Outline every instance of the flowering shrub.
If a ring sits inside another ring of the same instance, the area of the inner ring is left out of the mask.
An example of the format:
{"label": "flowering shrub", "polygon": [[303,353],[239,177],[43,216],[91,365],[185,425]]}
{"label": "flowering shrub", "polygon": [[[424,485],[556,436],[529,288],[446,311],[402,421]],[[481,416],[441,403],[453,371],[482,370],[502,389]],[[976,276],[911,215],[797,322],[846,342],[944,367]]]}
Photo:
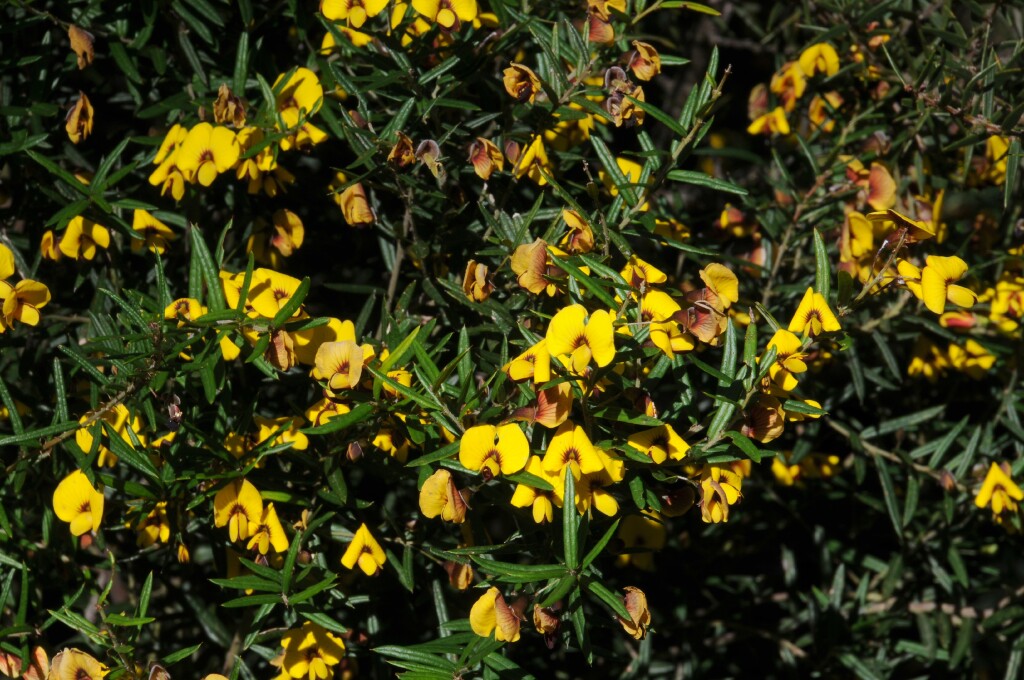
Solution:
{"label": "flowering shrub", "polygon": [[298,678],[621,677],[1017,675],[1024,661],[1021,552],[1024,451],[1021,320],[1024,315],[1024,223],[1019,199],[1023,97],[1024,14],[1013,2],[756,3],[607,0],[523,3],[506,0],[331,0],[295,2],[16,0],[1,11],[5,136],[0,142],[0,500],[0,673],[19,678]]}

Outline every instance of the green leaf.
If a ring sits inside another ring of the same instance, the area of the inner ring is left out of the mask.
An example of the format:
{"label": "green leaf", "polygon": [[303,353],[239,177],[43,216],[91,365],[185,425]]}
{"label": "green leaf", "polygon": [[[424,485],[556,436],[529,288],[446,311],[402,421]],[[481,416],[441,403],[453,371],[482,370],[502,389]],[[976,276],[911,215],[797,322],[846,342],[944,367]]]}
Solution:
{"label": "green leaf", "polygon": [[743,196],[748,195],[748,191],[728,181],[713,177],[699,171],[681,170],[676,169],[669,172],[667,178],[671,180],[724,192]]}
{"label": "green leaf", "polygon": [[597,580],[591,579],[584,580],[585,589],[613,611],[618,616],[628,621],[632,619],[621,597],[614,593]]}
{"label": "green leaf", "polygon": [[219,276],[219,269],[214,261],[198,227],[193,224],[189,230],[189,238],[192,248],[192,270],[200,272],[205,283],[207,292],[205,299],[206,304],[210,311],[214,312],[223,311],[226,307]]}
{"label": "green leaf", "polygon": [[368,403],[360,403],[353,408],[349,413],[335,416],[322,425],[305,428],[299,431],[308,435],[323,435],[341,431],[349,428],[368,419],[375,410],[375,405]]}
{"label": "green leaf", "polygon": [[579,565],[579,548],[577,540],[580,517],[573,501],[575,497],[575,482],[572,474],[565,474],[564,495],[565,502],[562,510],[563,520],[562,524],[563,532],[563,541],[565,564],[571,570],[575,571]]}
{"label": "green leaf", "polygon": [[600,554],[614,536],[620,523],[620,519],[616,519],[599,540],[591,549],[583,559],[581,565],[581,569],[586,569]]}
{"label": "green leaf", "polygon": [[279,329],[297,313],[308,294],[310,287],[310,281],[309,277],[304,277],[295,291],[283,306],[281,306],[271,322],[271,327],[275,329]]}
{"label": "green leaf", "polygon": [[736,431],[728,431],[724,434],[729,437],[736,445],[740,449],[752,460],[756,463],[760,463],[764,452],[757,447],[750,439],[741,433]]}
{"label": "green leaf", "polygon": [[813,231],[813,236],[816,268],[815,291],[821,294],[828,304],[831,291],[831,264],[824,241],[818,229],[816,227]]}
{"label": "green leaf", "polygon": [[898,539],[902,542],[903,538],[902,531],[903,526],[900,511],[892,478],[888,465],[884,459],[876,455],[873,459],[878,472],[879,478],[882,486],[885,504],[887,510],[894,529]]}

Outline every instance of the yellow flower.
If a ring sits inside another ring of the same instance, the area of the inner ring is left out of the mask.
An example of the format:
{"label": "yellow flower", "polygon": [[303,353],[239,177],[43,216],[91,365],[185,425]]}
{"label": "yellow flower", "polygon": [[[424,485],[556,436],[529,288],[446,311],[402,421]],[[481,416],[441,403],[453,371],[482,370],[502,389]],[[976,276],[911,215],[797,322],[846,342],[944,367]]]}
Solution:
{"label": "yellow flower", "polygon": [[356,29],[361,28],[365,22],[367,18],[377,16],[386,8],[389,0],[321,0],[320,11],[326,18],[332,21],[346,21],[349,26]]}
{"label": "yellow flower", "polygon": [[[111,425],[113,429],[128,446],[134,448],[131,436],[128,432],[129,428],[141,444],[145,445],[145,437],[141,434],[143,427],[142,421],[138,414],[132,416],[127,407],[120,403],[106,412],[98,419]],[[75,434],[76,444],[87,454],[91,452],[93,445],[93,437],[89,429],[82,427]],[[98,447],[97,465],[111,467],[117,463],[118,457],[107,447],[101,442]],[[79,421],[81,425],[93,418],[93,413],[90,412],[82,416]],[[101,441],[106,437],[105,430],[101,429]]]}
{"label": "yellow flower", "polygon": [[998,135],[989,137],[986,141],[984,171],[981,178],[996,185],[1005,184],[1006,174],[1009,158],[1009,139]]}
{"label": "yellow flower", "polygon": [[450,472],[444,469],[439,469],[430,476],[424,483],[419,493],[419,509],[426,517],[431,518],[440,516],[442,520],[460,524],[464,522],[467,508],[466,502],[462,494],[456,487]]}
{"label": "yellow flower", "polygon": [[253,252],[255,260],[269,264],[273,268],[280,268],[283,264],[283,258],[289,257],[303,245],[305,230],[301,219],[294,213],[286,209],[276,210],[272,217],[272,225],[269,229],[264,226],[257,228],[248,240],[247,252]]}
{"label": "yellow flower", "polygon": [[333,676],[333,667],[339,664],[345,653],[345,645],[341,639],[319,625],[306,620],[300,628],[288,630],[282,637],[282,643],[284,654],[281,664],[285,677],[298,678],[308,678],[308,680],[326,680]]}
{"label": "yellow flower", "polygon": [[1024,500],[1024,491],[1010,478],[1008,470],[992,462],[982,485],[978,492],[975,501],[976,506],[982,509],[991,505],[994,516],[999,517],[1004,513],[1011,514],[1017,512],[1019,502]]}
{"label": "yellow flower", "polygon": [[219,527],[228,526],[231,541],[245,540],[254,534],[257,526],[263,516],[263,505],[260,493],[251,483],[244,479],[238,479],[231,482],[220,490],[214,498],[215,520],[215,526]]}
{"label": "yellow flower", "polygon": [[74,106],[67,114],[65,128],[71,143],[77,144],[87,138],[92,133],[94,118],[94,110],[88,98],[84,92],[80,92],[79,97],[76,101]]}
{"label": "yellow flower", "polygon": [[[516,488],[510,501],[512,506],[522,508],[531,507],[533,520],[538,524],[549,523],[553,521],[553,508],[556,503],[561,504],[560,499],[551,491],[537,489],[521,482]],[[564,483],[560,472],[551,473],[546,470],[539,456],[531,456],[526,467],[526,472],[534,475],[546,481],[554,487]]]}
{"label": "yellow flower", "polygon": [[447,30],[460,30],[460,22],[472,22],[476,19],[478,12],[477,0],[412,0],[412,7],[420,14]]}
{"label": "yellow flower", "polygon": [[470,470],[481,471],[488,477],[494,477],[500,474],[513,474],[523,469],[529,457],[529,443],[525,435],[518,425],[512,423],[497,426],[489,425],[479,425],[467,429],[460,440],[459,460],[462,465]]}
{"label": "yellow flower", "polygon": [[738,280],[735,274],[724,265],[713,263],[698,272],[705,285],[722,301],[725,310],[738,301]]}
{"label": "yellow flower", "polygon": [[225,172],[233,167],[240,157],[241,149],[235,132],[224,126],[215,126],[203,121],[191,129],[175,155],[175,163],[178,169],[189,182],[198,182],[204,186],[210,186],[219,174]]}
{"label": "yellow flower", "polygon": [[802,300],[787,329],[794,333],[806,333],[812,336],[841,330],[838,320],[821,294],[808,287]]}
{"label": "yellow flower", "polygon": [[304,67],[298,67],[285,82],[286,73],[279,75],[273,86],[276,96],[276,107],[285,131],[291,133],[280,142],[281,149],[287,151],[294,147],[299,149],[322,142],[326,139],[326,134],[307,121],[300,123],[317,112],[323,103],[323,89],[316,75],[310,70]]}
{"label": "yellow flower", "polygon": [[503,367],[511,380],[518,381],[533,379],[534,384],[542,384],[551,380],[550,363],[551,355],[547,347],[547,341],[542,339]]}
{"label": "yellow flower", "polygon": [[907,372],[908,376],[915,377],[922,376],[934,384],[940,375],[950,366],[946,357],[935,344],[924,336],[919,336],[915,342]]}
{"label": "yellow flower", "polygon": [[[935,237],[935,226],[927,222],[911,218],[891,208],[868,213],[866,217],[872,222],[882,223],[882,229],[896,229],[898,234],[900,230],[906,233],[907,243],[914,243]],[[893,244],[899,238],[889,237],[888,241]]]}
{"label": "yellow flower", "polygon": [[690,447],[676,432],[668,423],[632,434],[627,441],[629,445],[651,458],[657,464],[663,463],[666,459],[679,460],[683,459]]}
{"label": "yellow flower", "polygon": [[768,343],[767,348],[776,348],[776,359],[769,372],[770,378],[783,390],[787,392],[796,389],[798,382],[794,375],[808,371],[804,359],[807,355],[801,351],[802,345],[799,337],[789,330],[778,329]]}
{"label": "yellow flower", "polygon": [[596,310],[587,319],[587,312],[583,305],[577,304],[561,309],[551,320],[546,335],[548,349],[551,354],[560,358],[578,375],[582,375],[592,360],[599,367],[607,366],[614,360],[615,354],[614,333],[611,314],[604,310]]}
{"label": "yellow flower", "polygon": [[799,58],[799,66],[808,79],[819,73],[823,73],[827,76],[833,76],[839,69],[839,59],[836,50],[828,43],[816,43],[803,51]]}
{"label": "yellow flower", "polygon": [[266,555],[271,548],[277,553],[287,552],[289,548],[289,542],[272,503],[268,503],[263,510],[261,517],[252,529],[252,535],[246,547],[250,550],[257,550],[262,555]]}
{"label": "yellow flower", "polygon": [[164,500],[156,504],[152,510],[138,521],[135,527],[137,534],[137,545],[144,548],[151,546],[158,542],[167,543],[170,537],[170,525],[166,510],[167,504]]}
{"label": "yellow flower", "polygon": [[286,416],[275,418],[268,418],[256,415],[254,422],[258,429],[256,440],[257,444],[265,442],[277,433],[273,441],[274,446],[286,444],[291,444],[294,450],[305,450],[308,446],[309,441],[307,436],[299,430],[304,424],[303,418]]}
{"label": "yellow flower", "polygon": [[786,116],[785,110],[781,106],[760,115],[751,122],[747,129],[748,134],[757,135],[757,134],[772,135],[790,135],[791,129]]}
{"label": "yellow flower", "polygon": [[782,103],[781,108],[783,112],[788,113],[793,111],[797,102],[802,96],[806,88],[806,76],[798,62],[787,62],[772,76],[769,87],[770,91],[778,95]]}
{"label": "yellow flower", "polygon": [[545,174],[549,175],[553,174],[553,166],[545,150],[543,136],[537,135],[532,138],[530,145],[515,159],[510,158],[513,163],[513,173],[516,179],[521,179],[524,175],[540,186],[547,185]]}
{"label": "yellow flower", "polygon": [[995,363],[997,357],[992,354],[973,338],[968,338],[964,346],[951,344],[948,349],[949,363],[955,368],[965,373],[976,381],[982,379]]}
{"label": "yellow flower", "polygon": [[60,240],[59,249],[63,255],[76,260],[80,257],[91,261],[95,256],[97,247],[105,249],[109,247],[110,237],[107,228],[81,216],[77,216],[71,219]]}
{"label": "yellow flower", "polygon": [[362,348],[350,339],[337,342],[326,342],[321,344],[316,354],[313,378],[320,380],[327,380],[329,390],[336,392],[345,389],[351,389],[358,386],[363,367],[364,353]]}
{"label": "yellow flower", "polygon": [[619,622],[630,636],[637,640],[641,640],[645,637],[651,621],[651,617],[645,593],[637,587],[629,586],[624,588],[625,594],[623,602],[631,620],[628,621],[617,615]]}
{"label": "yellow flower", "polygon": [[[570,469],[575,479],[579,479],[582,474],[598,473],[604,470],[604,464],[597,451],[582,428],[571,421],[566,421],[556,431],[555,435],[551,439],[544,454],[543,467],[550,474],[561,473],[566,467]],[[560,491],[556,484],[556,494]]]}
{"label": "yellow flower", "polygon": [[921,282],[922,298],[927,308],[934,313],[941,314],[944,310],[947,301],[960,307],[972,307],[977,301],[977,295],[972,291],[964,287],[953,284],[965,275],[968,268],[966,263],[958,257],[944,257],[931,255],[927,257],[925,269],[921,272]]}
{"label": "yellow flower", "polygon": [[702,520],[706,523],[713,523],[728,522],[729,506],[738,502],[743,497],[740,492],[742,477],[735,471],[724,465],[706,465],[700,474],[701,510]]}
{"label": "yellow flower", "polygon": [[344,403],[325,397],[308,408],[304,414],[306,418],[312,426],[318,426],[327,423],[333,418],[351,412],[350,406]]}
{"label": "yellow flower", "polygon": [[633,254],[620,273],[623,278],[634,288],[646,287],[663,283],[667,281],[667,275],[649,263]]}
{"label": "yellow flower", "polygon": [[75,470],[59,483],[53,495],[53,505],[56,516],[61,520],[69,523],[72,535],[79,536],[91,531],[98,531],[102,520],[104,501],[102,490],[95,489],[81,470]]}
{"label": "yellow flower", "polygon": [[520,637],[520,618],[505,601],[497,587],[491,587],[472,606],[469,618],[472,630],[477,636],[488,637],[494,632],[495,640],[513,642],[518,641]]}
{"label": "yellow flower", "polygon": [[[298,279],[267,268],[256,268],[253,273],[249,293],[249,302],[258,315],[272,319],[291,298],[295,293],[302,282]],[[300,312],[301,308],[295,312],[297,316]]]}
{"label": "yellow flower", "polygon": [[3,323],[11,326],[15,320],[33,326],[37,325],[40,319],[39,309],[45,306],[51,299],[49,289],[44,284],[28,279],[23,279],[13,286],[6,281],[0,280],[0,300],[2,304]]}
{"label": "yellow flower", "polygon": [[585,254],[591,252],[595,245],[593,231],[589,223],[575,210],[563,209],[562,218],[566,223],[569,230],[560,242],[560,246],[572,254]]}
{"label": "yellow flower", "polygon": [[349,569],[353,569],[357,564],[367,576],[373,576],[379,573],[386,561],[386,555],[365,524],[361,524],[341,559],[341,564]]}
{"label": "yellow flower", "polygon": [[54,261],[59,261],[63,255],[60,250],[58,240],[52,230],[46,230],[43,235],[40,246],[41,255],[44,259],[48,259]]}
{"label": "yellow flower", "polygon": [[131,251],[139,253],[144,247],[161,256],[165,251],[169,242],[177,239],[177,235],[164,223],[145,210],[135,209],[133,216],[133,230],[142,235],[142,239],[131,239]]}
{"label": "yellow flower", "polygon": [[77,649],[65,649],[53,657],[47,676],[47,680],[99,680],[109,674],[109,669],[90,655]]}

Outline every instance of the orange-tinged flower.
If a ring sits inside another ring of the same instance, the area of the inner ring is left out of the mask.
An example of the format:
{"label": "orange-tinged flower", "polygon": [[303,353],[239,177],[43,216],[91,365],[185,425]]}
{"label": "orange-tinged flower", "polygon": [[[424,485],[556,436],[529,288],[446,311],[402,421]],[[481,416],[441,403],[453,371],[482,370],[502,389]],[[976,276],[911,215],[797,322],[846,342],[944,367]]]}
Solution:
{"label": "orange-tinged flower", "polygon": [[76,54],[78,68],[81,70],[92,63],[94,59],[94,36],[89,32],[71,23],[68,29],[68,34],[72,51]]}
{"label": "orange-tinged flower", "polygon": [[332,194],[336,203],[342,211],[343,217],[349,226],[358,227],[374,224],[376,220],[374,212],[369,202],[365,189],[361,183],[354,183],[340,191],[341,187],[348,183],[346,176],[338,172],[331,184]]}
{"label": "orange-tinged flower", "polygon": [[838,92],[830,91],[823,96],[815,95],[810,102],[808,109],[808,117],[814,127],[818,128],[827,133],[833,131],[836,124],[835,120],[831,116],[831,111],[835,111],[840,109],[844,102],[843,98]]}
{"label": "orange-tinged flower", "polygon": [[657,285],[667,281],[667,275],[649,263],[634,255],[632,255],[627,263],[620,273],[623,278],[634,288],[648,287],[652,285]]}
{"label": "orange-tinged flower", "polygon": [[326,18],[332,21],[345,21],[353,28],[358,29],[362,27],[367,18],[379,15],[387,6],[389,0],[321,0],[320,11]]}
{"label": "orange-tinged flower", "polygon": [[799,58],[799,65],[803,73],[809,78],[823,72],[826,76],[831,76],[839,71],[839,59],[835,48],[828,43],[816,43],[803,51]]}
{"label": "orange-tinged flower", "polygon": [[320,345],[316,353],[313,377],[319,380],[326,380],[330,390],[336,392],[345,389],[351,389],[358,386],[362,371],[364,358],[363,349],[353,341],[345,340],[334,342],[326,342]]}
{"label": "orange-tinged flower", "polygon": [[[553,490],[544,490],[536,488],[520,482],[516,487],[510,502],[513,507],[532,508],[532,516],[536,524],[549,523],[553,521],[553,509],[556,504],[561,504],[560,498],[554,494]],[[554,488],[561,484],[564,484],[561,472],[547,472],[540,456],[530,456],[525,471],[547,482]]]}
{"label": "orange-tinged flower", "polygon": [[86,94],[80,91],[79,96],[66,118],[65,128],[71,143],[76,144],[85,139],[92,133],[94,120],[94,110]]}
{"label": "orange-tinged flower", "polygon": [[476,471],[483,471],[486,476],[493,477],[499,474],[513,474],[523,469],[529,457],[529,443],[525,435],[518,425],[512,423],[497,426],[489,425],[479,425],[467,429],[460,440],[459,461],[466,468]]}
{"label": "orange-tinged flower", "polygon": [[91,261],[95,256],[97,247],[105,249],[109,247],[110,237],[107,228],[81,216],[75,216],[68,224],[60,239],[59,248],[62,254],[72,259],[84,258]]}
{"label": "orange-tinged flower", "polygon": [[219,124],[229,124],[236,128],[242,128],[246,121],[244,101],[232,92],[226,84],[221,84],[218,90],[218,96],[213,105],[214,117],[215,122]]}
{"label": "orange-tinged flower", "polygon": [[387,158],[387,162],[399,168],[404,168],[414,164],[416,160],[416,156],[412,141],[405,133],[399,131],[397,134],[398,138],[396,142],[392,147]]}
{"label": "orange-tinged flower", "polygon": [[808,287],[787,329],[794,333],[806,333],[813,336],[841,330],[838,320],[821,294],[814,291],[812,287]]}
{"label": "orange-tinged flower", "polygon": [[1010,514],[1017,512],[1019,502],[1024,500],[1024,491],[1010,478],[1008,466],[1004,467],[992,462],[982,485],[975,499],[976,506],[981,509],[991,506],[994,516],[998,517],[1005,513]]}
{"label": "orange-tinged flower", "polygon": [[602,459],[588,437],[583,428],[571,421],[567,421],[558,428],[548,444],[543,460],[544,469],[550,474],[559,474],[566,468],[570,469],[575,479],[579,479],[582,474],[591,474],[604,471],[604,464]]}
{"label": "orange-tinged flower", "polygon": [[431,518],[440,516],[442,520],[460,524],[464,522],[468,506],[462,493],[456,486],[450,472],[444,469],[439,469],[430,476],[424,483],[419,492],[419,509],[426,517]]}
{"label": "orange-tinged flower", "polygon": [[420,14],[447,30],[459,30],[462,22],[473,22],[478,14],[477,0],[412,0],[412,7]]}
{"label": "orange-tinged flower", "polygon": [[518,641],[520,637],[520,619],[513,609],[506,603],[498,588],[492,587],[476,601],[471,609],[469,620],[474,633],[482,637],[489,637],[494,631],[495,640],[513,642]]}
{"label": "orange-tinged flower", "polygon": [[756,394],[744,414],[744,422],[739,431],[749,438],[763,443],[767,443],[779,437],[783,433],[785,422],[785,416],[778,398],[765,394]]}
{"label": "orange-tinged flower", "polygon": [[33,326],[38,325],[40,318],[39,309],[45,306],[51,299],[50,291],[46,285],[30,279],[24,279],[13,285],[0,279],[0,300],[2,304],[3,322],[11,326],[15,320]]}
{"label": "orange-tinged flower", "polygon": [[515,410],[510,419],[524,422],[535,423],[548,428],[555,428],[565,422],[571,410],[573,398],[571,385],[567,382],[563,382],[544,390],[537,391],[535,399],[533,403]]}
{"label": "orange-tinged flower", "polygon": [[386,561],[386,556],[380,545],[370,532],[366,524],[361,524],[355,533],[352,540],[341,559],[341,564],[351,570],[358,564],[359,568],[368,576],[374,576],[379,573]]}
{"label": "orange-tinged flower", "polygon": [[327,680],[333,676],[333,670],[341,661],[345,653],[345,645],[341,639],[318,624],[306,620],[300,628],[293,628],[284,634],[281,641],[284,651],[281,666],[284,678],[305,678],[309,680]]}
{"label": "orange-tinged flower", "polygon": [[468,161],[473,165],[475,173],[484,180],[488,180],[495,170],[504,171],[504,156],[498,147],[488,139],[479,137],[470,145]]}
{"label": "orange-tinged flower", "polygon": [[468,260],[462,286],[464,292],[471,301],[478,302],[482,302],[489,298],[494,289],[494,286],[489,277],[489,271],[487,266],[476,262],[475,260]]}
{"label": "orange-tinged flower", "polygon": [[931,255],[926,259],[926,265],[921,274],[921,282],[922,298],[927,308],[934,313],[941,314],[944,310],[947,301],[957,306],[967,308],[973,306],[977,301],[977,295],[972,291],[954,283],[962,278],[966,273],[968,268],[966,263],[958,257],[946,257]]}
{"label": "orange-tinged flower", "polygon": [[503,367],[512,381],[518,381],[533,379],[534,384],[542,384],[547,382],[551,379],[550,366],[551,355],[547,347],[547,341],[542,339]]}
{"label": "orange-tinged flower", "polygon": [[518,246],[511,257],[511,268],[518,277],[519,285],[535,295],[547,290],[549,283],[546,278],[547,270],[547,243],[538,237],[534,242]]}
{"label": "orange-tinged flower", "polygon": [[59,483],[53,495],[53,505],[56,516],[61,520],[69,523],[72,535],[80,536],[90,531],[98,531],[101,525],[104,506],[104,498],[102,489],[98,490],[92,486],[87,477],[81,470],[75,470]]}
{"label": "orange-tinged flower", "polygon": [[648,43],[634,40],[632,44],[636,50],[632,55],[629,63],[629,67],[637,78],[644,81],[648,81],[661,72],[661,61],[660,56],[655,48]]}
{"label": "orange-tinged flower", "polygon": [[220,527],[228,526],[231,541],[245,540],[254,534],[259,523],[263,516],[263,505],[260,493],[251,483],[244,479],[238,479],[231,482],[220,490],[214,498],[214,514],[215,526]]}
{"label": "orange-tinged flower", "polygon": [[47,680],[100,680],[110,672],[108,668],[90,655],[77,649],[66,648],[61,652],[55,655],[51,662],[47,676]]}
{"label": "orange-tinged flower", "polygon": [[178,169],[189,182],[197,182],[203,186],[210,186],[218,174],[225,172],[233,167],[240,157],[241,149],[235,132],[224,126],[214,126],[203,121],[191,129],[175,155],[175,163]]}
{"label": "orange-tinged flower", "polygon": [[591,252],[594,247],[594,235],[590,224],[575,210],[563,209],[562,218],[566,223],[569,230],[559,244],[570,254],[585,254]]}
{"label": "orange-tinged flower", "polygon": [[133,216],[133,230],[143,236],[138,239],[132,239],[131,248],[133,252],[140,252],[143,248],[147,248],[152,252],[161,255],[165,252],[169,242],[178,239],[177,235],[164,223],[145,210],[135,209]]}
{"label": "orange-tinged flower", "polygon": [[645,593],[638,588],[631,586],[624,587],[625,594],[623,602],[627,611],[630,615],[630,620],[626,620],[621,617],[617,616],[619,622],[630,636],[637,640],[641,640],[645,637],[651,621],[651,617]]}
{"label": "orange-tinged flower", "polygon": [[668,423],[648,429],[630,435],[626,443],[649,457],[657,464],[663,463],[666,459],[681,460],[685,457],[690,447],[676,432]]}
{"label": "orange-tinged flower", "polygon": [[551,319],[546,336],[548,349],[553,356],[557,356],[578,375],[582,375],[592,360],[599,367],[607,366],[614,360],[615,354],[614,333],[611,314],[604,310],[596,310],[588,318],[586,308],[576,303],[562,309]]}

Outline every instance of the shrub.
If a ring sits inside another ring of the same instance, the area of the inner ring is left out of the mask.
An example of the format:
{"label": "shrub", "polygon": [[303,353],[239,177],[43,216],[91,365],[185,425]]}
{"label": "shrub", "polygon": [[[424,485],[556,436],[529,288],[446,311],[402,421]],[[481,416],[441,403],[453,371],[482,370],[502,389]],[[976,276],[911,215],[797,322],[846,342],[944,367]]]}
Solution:
{"label": "shrub", "polygon": [[1020,537],[1024,438],[1020,378],[1024,275],[1019,187],[1024,14],[1016,3],[887,1],[777,5],[631,0],[520,3],[507,0],[323,0],[319,7],[291,2],[17,0],[3,8],[0,276],[0,456],[5,470],[0,507],[0,670],[12,677],[264,677],[626,677],[812,674],[872,677],[966,673],[1015,677],[1024,661]]}

